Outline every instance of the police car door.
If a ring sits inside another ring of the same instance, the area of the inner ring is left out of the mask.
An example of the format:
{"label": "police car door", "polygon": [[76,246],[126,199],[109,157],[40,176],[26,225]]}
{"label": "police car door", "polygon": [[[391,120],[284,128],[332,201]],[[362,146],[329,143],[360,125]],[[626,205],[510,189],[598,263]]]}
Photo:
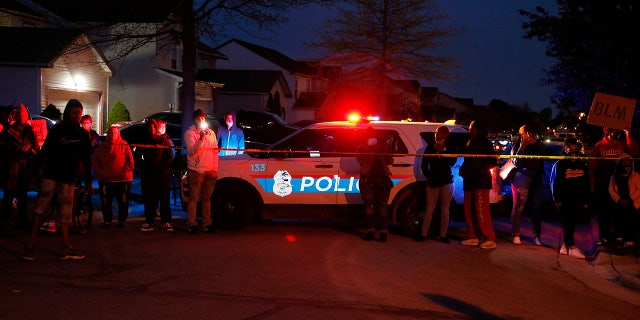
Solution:
{"label": "police car door", "polygon": [[[355,157],[355,151],[358,145],[365,142],[364,128],[351,128],[339,130],[332,134],[336,137],[336,151],[345,155],[341,158],[339,176],[341,183],[337,195],[337,204],[362,204],[362,199],[359,190],[358,184],[360,172],[360,166]],[[399,136],[398,132],[394,130],[376,129],[376,136],[378,140],[378,144],[384,144],[383,149],[390,153],[397,154],[407,154],[407,147]],[[413,169],[412,158],[397,156],[394,159],[394,164],[389,167],[392,173],[391,177],[395,185],[401,183],[408,177],[414,176],[411,172]],[[398,191],[392,191],[392,194]]]}
{"label": "police car door", "polygon": [[264,179],[261,183],[265,189],[263,196],[264,204],[336,204],[336,183],[339,164],[339,160],[332,151],[331,138],[318,130],[312,129],[306,129],[272,146],[272,155],[265,169]]}

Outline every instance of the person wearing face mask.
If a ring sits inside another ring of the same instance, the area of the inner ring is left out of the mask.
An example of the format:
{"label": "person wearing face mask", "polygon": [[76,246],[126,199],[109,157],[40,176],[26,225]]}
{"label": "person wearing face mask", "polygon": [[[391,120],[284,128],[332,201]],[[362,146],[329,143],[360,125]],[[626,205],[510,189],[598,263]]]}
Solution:
{"label": "person wearing face mask", "polygon": [[227,112],[224,117],[226,125],[219,128],[217,134],[217,138],[220,150],[219,152],[219,156],[226,156],[244,154],[245,144],[244,134],[241,128],[240,128],[235,125],[236,115],[232,112]]}
{"label": "person wearing face mask", "polygon": [[614,233],[616,237],[616,241],[619,246],[629,247],[634,246],[636,242],[640,240],[638,237],[640,232],[640,174],[634,170],[634,166],[633,159],[628,154],[622,153],[617,163],[614,173],[610,179],[608,191],[612,200],[616,205],[616,209],[613,211]]}
{"label": "person wearing face mask", "polygon": [[447,235],[449,219],[449,209],[454,190],[453,179],[451,168],[457,161],[457,157],[442,157],[437,155],[449,154],[458,152],[446,142],[450,130],[445,125],[437,127],[434,134],[435,141],[426,146],[421,166],[423,174],[427,180],[426,195],[426,209],[423,217],[421,233],[416,237],[416,241],[426,241],[428,235],[433,214],[437,204],[440,203],[440,224],[439,235],[437,240],[443,243],[450,243]]}
{"label": "person wearing face mask", "polygon": [[[534,245],[541,246],[541,214],[539,208],[539,199],[542,189],[542,179],[544,162],[542,158],[512,158],[512,162],[516,167],[516,172],[511,183],[513,205],[511,213],[513,244],[521,245],[520,229],[522,213],[529,198],[532,198],[532,217],[534,241]],[[522,125],[519,130],[520,136],[513,145],[511,152],[512,155],[534,156],[548,153],[546,146],[536,138],[536,136],[531,127],[527,125]]]}
{"label": "person wearing face mask", "polygon": [[168,136],[160,133],[157,119],[152,119],[147,123],[148,131],[147,144],[151,146],[142,148],[141,179],[141,187],[144,204],[145,221],[139,230],[146,232],[154,230],[154,222],[158,208],[160,212],[160,219],[164,230],[168,232],[173,232],[172,217],[170,206],[170,176],[169,169],[175,157],[173,148],[173,144]]}
{"label": "person wearing face mask", "polygon": [[[590,190],[588,172],[588,164],[586,160],[574,159],[560,159],[554,164],[551,172],[550,183],[552,193],[554,201],[560,215],[563,228],[563,242],[559,250],[559,255],[566,255],[581,259],[585,258],[583,251],[575,245],[574,236],[576,225],[579,221],[585,221],[589,216],[587,209],[588,209]],[[563,155],[571,157],[583,157],[582,144],[574,138],[567,138],[564,144]]]}
{"label": "person wearing face mask", "polygon": [[[368,127],[365,131],[365,143],[360,144],[356,149],[356,158],[360,165],[360,172],[359,187],[365,209],[365,213],[367,228],[367,234],[363,239],[367,241],[375,240],[379,242],[387,242],[388,224],[388,201],[393,183],[390,177],[391,173],[388,166],[394,162],[393,157],[387,153],[382,144],[378,142],[377,135],[374,129]],[[379,234],[376,239],[376,232]]]}

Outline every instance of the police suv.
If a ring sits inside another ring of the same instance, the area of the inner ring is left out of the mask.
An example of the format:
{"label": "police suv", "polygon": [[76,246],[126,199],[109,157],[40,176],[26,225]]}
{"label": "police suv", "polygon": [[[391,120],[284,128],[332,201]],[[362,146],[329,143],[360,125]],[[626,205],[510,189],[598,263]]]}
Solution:
{"label": "police suv", "polygon": [[[229,223],[239,226],[269,218],[304,218],[308,212],[322,212],[329,214],[340,212],[339,208],[347,208],[349,212],[363,212],[356,209],[363,203],[359,191],[359,165],[355,157],[356,147],[365,141],[364,131],[371,126],[377,134],[378,143],[383,143],[388,151],[394,155],[394,162],[390,167],[394,186],[389,197],[390,217],[406,234],[413,235],[420,223],[425,206],[426,182],[421,170],[422,154],[429,141],[434,141],[434,130],[441,125],[446,125],[450,131],[449,138],[460,147],[469,139],[466,128],[458,125],[427,122],[381,121],[367,121],[363,122],[339,121],[313,124],[283,139],[264,150],[249,151],[242,155],[219,157],[218,178],[211,201],[212,215],[217,222],[225,224]],[[458,170],[464,158],[460,157],[453,169],[455,190],[452,202],[452,216],[460,213],[463,200],[462,180],[458,175]],[[502,199],[497,192],[492,192],[492,203]],[[187,191],[189,186],[182,186]]]}

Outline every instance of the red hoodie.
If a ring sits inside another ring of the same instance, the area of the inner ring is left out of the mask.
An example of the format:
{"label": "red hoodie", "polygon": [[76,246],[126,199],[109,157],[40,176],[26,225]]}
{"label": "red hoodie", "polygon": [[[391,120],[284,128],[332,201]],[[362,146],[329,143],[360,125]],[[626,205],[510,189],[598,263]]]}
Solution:
{"label": "red hoodie", "polygon": [[118,140],[106,141],[97,145],[94,156],[94,169],[98,176],[98,181],[103,182],[114,182],[133,181],[134,159],[130,147],[127,142],[119,138]]}

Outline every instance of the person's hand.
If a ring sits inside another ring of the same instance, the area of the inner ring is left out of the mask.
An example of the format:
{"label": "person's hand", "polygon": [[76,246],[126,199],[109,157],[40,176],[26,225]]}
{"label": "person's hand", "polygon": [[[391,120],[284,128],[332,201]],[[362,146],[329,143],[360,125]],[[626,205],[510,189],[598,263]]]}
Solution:
{"label": "person's hand", "polygon": [[199,133],[200,137],[200,140],[203,140],[205,135],[205,131],[203,130],[202,129]]}

